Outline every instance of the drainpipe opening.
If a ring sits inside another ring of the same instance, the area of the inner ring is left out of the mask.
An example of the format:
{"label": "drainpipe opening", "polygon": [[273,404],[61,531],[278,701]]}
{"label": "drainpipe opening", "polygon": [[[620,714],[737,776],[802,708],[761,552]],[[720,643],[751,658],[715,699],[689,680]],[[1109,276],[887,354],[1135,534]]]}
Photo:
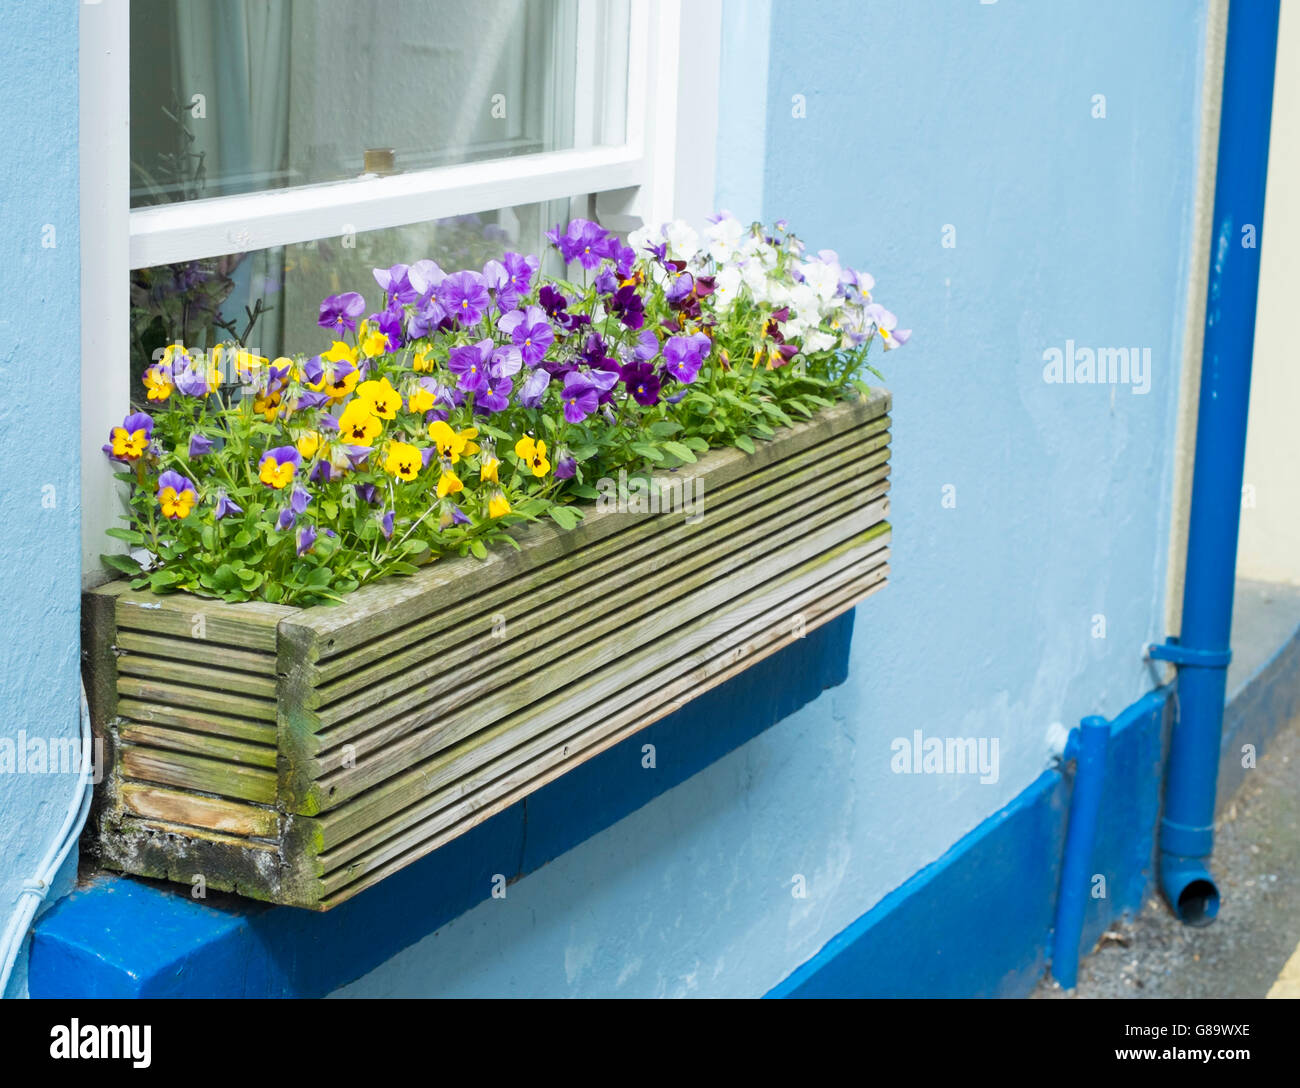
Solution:
{"label": "drainpipe opening", "polygon": [[1162,891],[1179,920],[1188,926],[1203,927],[1210,925],[1216,919],[1220,905],[1220,893],[1214,878],[1200,859],[1181,857],[1165,854],[1162,864]]}
{"label": "drainpipe opening", "polygon": [[1212,923],[1217,915],[1219,906],[1219,894],[1216,885],[1210,879],[1197,879],[1190,882],[1178,896],[1175,907],[1178,916],[1185,924],[1196,927],[1204,927]]}

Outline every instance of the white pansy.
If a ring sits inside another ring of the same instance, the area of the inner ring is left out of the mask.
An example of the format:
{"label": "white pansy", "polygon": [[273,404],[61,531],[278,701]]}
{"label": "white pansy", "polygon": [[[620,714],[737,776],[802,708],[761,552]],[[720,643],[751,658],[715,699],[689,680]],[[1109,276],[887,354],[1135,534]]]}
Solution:
{"label": "white pansy", "polygon": [[745,227],[735,218],[727,214],[717,222],[710,225],[706,233],[709,242],[708,253],[718,264],[724,264],[730,261],[737,253],[745,234]]}
{"label": "white pansy", "polygon": [[840,285],[840,266],[836,264],[815,261],[799,265],[806,284],[810,286],[824,302],[828,302],[836,295]]}
{"label": "white pansy", "polygon": [[821,315],[821,298],[818,293],[808,282],[793,285],[789,290],[789,303],[794,307],[801,319],[812,324],[819,323]]}
{"label": "white pansy", "polygon": [[668,224],[663,228],[668,244],[668,255],[670,259],[689,261],[695,257],[699,250],[699,235],[689,224],[680,219]]}
{"label": "white pansy", "polygon": [[715,295],[718,307],[723,310],[729,309],[736,301],[743,282],[740,270],[733,266],[727,266],[718,272],[715,279]]}
{"label": "white pansy", "polygon": [[646,226],[639,228],[628,235],[628,244],[635,252],[638,258],[644,257],[646,248],[649,244],[658,244],[663,238],[663,225],[654,227]]}
{"label": "white pansy", "polygon": [[837,338],[816,328],[805,334],[802,341],[803,349],[808,352],[818,352],[827,350],[835,346],[837,342]]}

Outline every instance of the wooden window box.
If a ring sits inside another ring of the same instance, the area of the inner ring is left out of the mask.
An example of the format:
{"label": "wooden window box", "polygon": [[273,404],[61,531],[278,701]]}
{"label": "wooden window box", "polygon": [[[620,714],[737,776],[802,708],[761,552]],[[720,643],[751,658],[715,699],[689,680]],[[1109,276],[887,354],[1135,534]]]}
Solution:
{"label": "wooden window box", "polygon": [[107,752],[91,845],[105,867],[189,884],[199,874],[210,888],[323,911],[363,890],[847,609],[884,585],[888,570],[889,393],[878,391],[871,398],[843,403],[759,446],[755,454],[719,449],[667,478],[703,479],[704,516],[592,508],[572,532],[534,524],[518,534],[522,550],[496,549],[487,560],[440,560],[413,576],[363,587],[338,606],[307,609],[132,591],[119,581],[88,592],[84,601],[85,655],[93,718]]}

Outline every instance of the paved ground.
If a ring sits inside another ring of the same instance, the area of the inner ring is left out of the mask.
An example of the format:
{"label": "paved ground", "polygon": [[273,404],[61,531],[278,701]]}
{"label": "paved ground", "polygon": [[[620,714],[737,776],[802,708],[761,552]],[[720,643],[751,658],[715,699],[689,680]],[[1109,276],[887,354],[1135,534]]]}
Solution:
{"label": "paved ground", "polygon": [[[1114,926],[1081,963],[1077,996],[1086,998],[1147,997],[1300,997],[1300,718],[1279,732],[1217,823],[1213,869],[1219,880],[1222,904],[1218,921],[1200,930],[1181,925],[1158,896],[1150,898],[1133,922]],[[1234,654],[1228,677],[1229,699],[1294,634],[1300,621],[1300,588],[1239,580],[1236,585],[1232,642]],[[1066,996],[1054,982],[1043,982],[1033,996],[1052,999]]]}

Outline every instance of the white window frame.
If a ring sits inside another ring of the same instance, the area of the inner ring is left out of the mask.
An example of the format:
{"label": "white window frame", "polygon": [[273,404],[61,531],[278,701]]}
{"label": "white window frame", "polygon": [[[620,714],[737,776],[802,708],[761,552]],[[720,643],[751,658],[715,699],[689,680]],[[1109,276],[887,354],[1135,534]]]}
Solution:
{"label": "white window frame", "polygon": [[[626,139],[622,145],[549,152],[400,174],[130,209],[129,0],[88,0],[80,6],[80,188],[82,339],[82,582],[90,586],[107,578],[97,557],[117,544],[103,530],[119,523],[122,506],[113,466],[100,451],[111,427],[119,423],[129,401],[129,273],[132,269],[283,245],[564,198],[581,214],[594,195],[597,218],[610,229],[623,230],[682,217],[699,227],[713,208],[722,0],[630,0]],[[578,0],[579,41],[592,32],[602,0]],[[581,65],[601,63],[597,51],[578,49]]]}

